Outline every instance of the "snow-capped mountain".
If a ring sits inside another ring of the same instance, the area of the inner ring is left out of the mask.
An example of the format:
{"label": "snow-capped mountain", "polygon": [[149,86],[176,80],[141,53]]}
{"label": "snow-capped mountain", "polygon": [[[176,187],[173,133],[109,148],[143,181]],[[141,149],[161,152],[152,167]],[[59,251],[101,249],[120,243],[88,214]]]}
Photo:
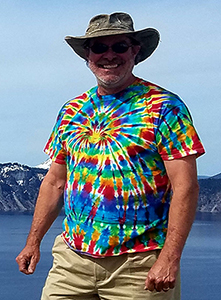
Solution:
{"label": "snow-capped mountain", "polygon": [[16,163],[5,163],[0,165],[0,212],[33,212],[38,193],[39,188],[42,180],[47,173],[47,169],[28,167],[30,166],[23,165]]}

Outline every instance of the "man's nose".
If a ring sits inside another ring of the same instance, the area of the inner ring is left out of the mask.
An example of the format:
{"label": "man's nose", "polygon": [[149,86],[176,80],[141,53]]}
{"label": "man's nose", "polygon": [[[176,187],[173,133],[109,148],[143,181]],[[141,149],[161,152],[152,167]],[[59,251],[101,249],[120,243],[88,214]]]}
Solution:
{"label": "man's nose", "polygon": [[109,59],[109,60],[114,58],[115,56],[116,58],[116,54],[111,48],[110,46],[107,51],[103,54],[103,57]]}

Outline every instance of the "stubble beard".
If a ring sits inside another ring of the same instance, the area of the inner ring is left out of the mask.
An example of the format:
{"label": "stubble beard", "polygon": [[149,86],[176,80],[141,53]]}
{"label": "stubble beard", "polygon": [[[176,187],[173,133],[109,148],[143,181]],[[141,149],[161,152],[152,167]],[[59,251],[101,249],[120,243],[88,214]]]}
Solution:
{"label": "stubble beard", "polygon": [[96,68],[96,69],[91,66],[90,67],[91,70],[95,76],[97,80],[98,86],[102,87],[106,89],[117,89],[124,85],[127,80],[127,78],[129,78],[133,76],[132,73],[133,68],[131,67],[129,71],[129,69],[125,70],[123,70],[117,74],[113,74],[115,73],[111,70],[105,74],[99,74],[97,67]]}

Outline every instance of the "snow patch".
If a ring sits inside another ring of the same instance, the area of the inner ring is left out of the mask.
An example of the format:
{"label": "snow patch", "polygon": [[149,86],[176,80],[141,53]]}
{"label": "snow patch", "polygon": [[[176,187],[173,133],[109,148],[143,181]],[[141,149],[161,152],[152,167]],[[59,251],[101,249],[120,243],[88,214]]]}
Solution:
{"label": "snow patch", "polygon": [[43,163],[36,166],[36,168],[47,169],[49,169],[52,162],[52,161],[50,158]]}

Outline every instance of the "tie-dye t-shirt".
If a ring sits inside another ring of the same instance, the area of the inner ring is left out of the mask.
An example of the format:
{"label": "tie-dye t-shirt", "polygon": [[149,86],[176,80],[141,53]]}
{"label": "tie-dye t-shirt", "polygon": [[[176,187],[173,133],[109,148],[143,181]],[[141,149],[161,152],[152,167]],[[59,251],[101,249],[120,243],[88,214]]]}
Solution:
{"label": "tie-dye t-shirt", "polygon": [[67,166],[67,181],[64,193],[64,204],[66,216],[63,223],[63,237],[66,243],[73,249],[97,257],[118,255],[125,253],[140,252],[162,248],[164,243],[167,230],[168,214],[171,196],[170,184],[165,169],[164,160],[171,160],[194,154],[200,155],[205,151],[194,128],[188,110],[178,96],[160,87],[137,78],[135,82],[123,91],[112,95],[100,96],[96,87],[68,102],[62,107],[50,138],[45,148],[45,152],[56,162]]}

